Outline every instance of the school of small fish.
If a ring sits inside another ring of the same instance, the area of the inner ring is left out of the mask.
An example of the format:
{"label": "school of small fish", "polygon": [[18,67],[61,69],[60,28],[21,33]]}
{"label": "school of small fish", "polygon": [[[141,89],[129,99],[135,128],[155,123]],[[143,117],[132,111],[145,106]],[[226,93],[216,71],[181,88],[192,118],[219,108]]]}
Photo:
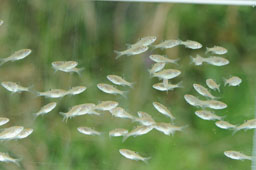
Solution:
{"label": "school of small fish", "polygon": [[[177,121],[175,115],[171,110],[169,106],[156,101],[152,102],[152,108],[168,120],[167,122],[157,122],[153,117],[153,113],[148,113],[144,111],[138,111],[136,115],[131,114],[116,101],[108,100],[97,103],[83,103],[73,106],[66,111],[59,113],[65,122],[72,118],[88,114],[98,116],[108,112],[115,118],[132,120],[130,121],[138,125],[130,130],[122,128],[117,128],[109,131],[109,137],[123,137],[122,142],[126,141],[130,137],[137,137],[147,134],[153,130],[160,132],[165,135],[173,135],[178,131],[183,131],[188,125],[177,126],[173,121]],[[206,80],[206,86],[195,82],[192,86],[200,96],[206,98],[203,100],[196,96],[189,94],[184,95],[185,101],[192,106],[201,108],[194,112],[196,116],[204,120],[216,120],[216,126],[222,129],[231,129],[235,132],[244,129],[256,129],[256,119],[249,120],[238,126],[225,121],[223,116],[220,116],[210,110],[222,110],[228,107],[226,103],[218,100],[220,97],[213,95],[215,91],[220,92],[220,85],[214,79],[210,78]],[[148,56],[150,60],[154,63],[149,71],[150,78],[157,78],[160,82],[152,85],[153,89],[166,92],[178,88],[182,88],[182,81],[180,80],[176,83],[170,82],[180,78],[182,71],[176,68],[178,66],[179,58],[169,58],[168,56],[155,53]],[[144,53],[152,47],[152,50],[173,48],[179,46],[183,46],[189,49],[196,50],[200,49],[204,46],[200,43],[192,40],[166,40],[155,45],[154,44],[158,37],[153,36],[148,36],[140,39],[136,42],[132,44],[127,44],[128,48],[122,51],[114,51],[117,54],[116,59],[118,59],[122,56],[134,56]],[[76,86],[69,89],[51,89],[39,91],[33,89],[33,86],[24,86],[12,81],[1,81],[2,87],[12,93],[17,93],[28,92],[47,98],[61,98],[67,95],[78,95],[87,90],[87,87],[82,85]],[[100,82],[95,86],[102,92],[111,95],[120,95],[126,99],[130,88],[132,88],[136,82],[131,82],[118,75],[110,74],[105,77],[110,83]],[[13,126],[5,128],[0,131],[0,141],[18,140],[26,138],[33,133],[33,129],[20,126]],[[76,61],[53,61],[51,65],[55,72],[74,73],[80,74],[83,69],[82,67],[76,67],[80,64]],[[225,57],[216,56],[202,57],[199,55],[190,58],[196,66],[200,66],[204,63],[214,66],[224,66],[230,63]],[[22,49],[12,53],[9,57],[0,59],[0,66],[8,62],[13,62],[24,59],[32,53],[32,49]],[[131,149],[119,149],[119,153],[126,158],[132,160],[147,162],[152,157],[144,157]],[[45,104],[33,114],[35,119],[45,115],[53,111],[58,104],[57,101]],[[83,135],[99,136],[104,134],[91,127],[82,126],[77,128],[77,131]],[[224,155],[232,159],[242,160],[246,159],[251,161],[251,157],[236,151],[225,151]],[[222,55],[226,54],[228,50],[220,46],[214,46],[212,47],[207,47],[205,54]],[[238,76],[231,76],[224,79],[224,86],[238,86],[243,82]],[[13,158],[7,153],[0,152],[0,162],[10,162],[19,166],[20,159]],[[6,125],[10,120],[5,117],[0,117],[0,126]],[[120,90],[120,85],[124,88],[128,88],[127,91]],[[4,23],[1,19],[0,26]]]}

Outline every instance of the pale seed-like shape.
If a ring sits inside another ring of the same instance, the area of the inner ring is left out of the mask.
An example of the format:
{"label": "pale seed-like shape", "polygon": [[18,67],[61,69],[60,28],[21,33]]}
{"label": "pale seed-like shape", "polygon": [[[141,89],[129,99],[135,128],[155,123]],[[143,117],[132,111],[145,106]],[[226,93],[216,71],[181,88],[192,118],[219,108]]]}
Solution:
{"label": "pale seed-like shape", "polygon": [[233,76],[228,79],[224,79],[224,86],[228,85],[229,86],[238,86],[242,83],[242,79],[236,76]]}
{"label": "pale seed-like shape", "polygon": [[13,126],[8,128],[7,128],[1,131],[0,134],[0,140],[10,140],[16,137],[24,128],[23,126]]}
{"label": "pale seed-like shape", "polygon": [[84,86],[74,86],[76,87],[72,87],[69,91],[68,89],[68,94],[72,95],[76,95],[80,94],[86,90],[87,88]]}
{"label": "pale seed-like shape", "polygon": [[123,118],[134,119],[134,116],[133,116],[124,110],[124,109],[120,107],[116,107],[112,109],[111,108],[110,112],[112,115],[112,116],[120,118]]}
{"label": "pale seed-like shape", "polygon": [[176,131],[181,131],[188,126],[176,126],[169,123],[159,122],[155,124],[154,128],[159,131],[163,133],[164,133],[164,134],[169,136],[171,133],[173,136]]}
{"label": "pale seed-like shape", "polygon": [[209,48],[210,47],[206,47],[206,53],[210,52],[214,54],[221,55],[225,54],[229,51],[225,48],[220,46],[216,46]]}
{"label": "pale seed-like shape", "polygon": [[105,93],[110,94],[117,94],[121,95],[125,97],[125,93],[124,95],[125,92],[118,89],[111,85],[102,83],[98,83],[100,84],[97,84],[98,89]]}
{"label": "pale seed-like shape", "polygon": [[192,63],[193,63],[197,66],[202,65],[204,61],[204,58],[199,55],[195,55],[197,56],[195,57],[190,56],[190,57],[192,61]]}
{"label": "pale seed-like shape", "polygon": [[11,92],[15,93],[18,92],[29,91],[29,87],[24,87],[20,85],[16,84],[18,83],[6,81],[4,82],[2,82],[1,85],[6,89]]}
{"label": "pale seed-like shape", "polygon": [[120,149],[119,151],[121,155],[128,159],[139,161],[142,161],[146,163],[148,162],[146,161],[150,159],[150,157],[143,157],[139,155],[139,154],[134,151],[127,149]]}
{"label": "pale seed-like shape", "polygon": [[148,46],[155,42],[157,38],[156,36],[146,36],[148,37],[144,37],[138,40],[136,43],[132,44],[126,44],[130,47],[143,46]]}
{"label": "pale seed-like shape", "polygon": [[128,132],[128,130],[120,128],[116,128],[118,129],[114,129],[109,132],[109,136],[112,137],[118,137],[126,135]]}
{"label": "pale seed-like shape", "polygon": [[136,137],[134,136],[139,136],[144,135],[150,132],[154,127],[155,126],[137,126],[136,128],[132,130],[124,136],[123,141],[124,142],[128,137],[132,136]]}
{"label": "pale seed-like shape", "polygon": [[148,47],[146,46],[134,46],[127,49],[128,50],[120,51],[113,51],[117,54],[116,59],[117,59],[124,55],[130,56],[135,55],[137,55],[143,53],[148,50]]}
{"label": "pale seed-like shape", "polygon": [[205,107],[211,108],[212,109],[219,110],[227,108],[227,104],[226,104],[223,102],[215,100],[206,100],[208,101],[203,101]]}
{"label": "pale seed-like shape", "polygon": [[38,92],[38,94],[37,92],[38,96],[42,96],[50,98],[60,98],[66,96],[68,93],[68,91],[61,89],[51,89],[51,90],[43,92]]}
{"label": "pale seed-like shape", "polygon": [[153,102],[153,105],[158,112],[168,117],[172,120],[175,120],[175,118],[171,112],[169,111],[167,107],[162,104],[158,102]]}
{"label": "pale seed-like shape", "polygon": [[221,121],[223,120],[215,122],[216,126],[222,129],[235,129],[236,127],[236,125],[234,125],[226,121]]}
{"label": "pale seed-like shape", "polygon": [[36,117],[42,115],[46,114],[50,112],[56,107],[57,103],[56,102],[53,102],[49,103],[45,105],[36,113],[35,112]]}
{"label": "pale seed-like shape", "polygon": [[186,94],[185,96],[184,94],[184,99],[185,99],[187,103],[193,106],[199,107],[203,107],[204,105],[203,101],[202,101],[196,97],[192,95]]}
{"label": "pale seed-like shape", "polygon": [[34,129],[28,128],[24,129],[13,139],[23,139],[27,137],[32,134],[33,130]]}
{"label": "pale seed-like shape", "polygon": [[16,159],[11,157],[6,153],[0,152],[0,162],[4,162],[8,163],[8,162],[16,164],[17,166],[21,166],[19,164],[20,159]]}
{"label": "pale seed-like shape", "polygon": [[206,82],[207,86],[211,89],[214,90],[218,90],[216,91],[220,92],[220,88],[219,90],[220,86],[220,85],[216,83],[213,79],[207,79]]}
{"label": "pale seed-like shape", "polygon": [[177,64],[177,61],[180,59],[171,59],[167,57],[160,55],[156,54],[154,55],[150,55],[149,58],[153,61],[157,63],[170,63]]}
{"label": "pale seed-like shape", "polygon": [[149,69],[149,73],[152,74],[160,71],[165,67],[165,63],[159,62],[160,63],[156,63],[151,67],[153,68]]}
{"label": "pale seed-like shape", "polygon": [[180,40],[166,40],[152,47],[155,49],[158,48],[163,49],[167,49],[175,47],[181,44],[182,41]]}
{"label": "pale seed-like shape", "polygon": [[209,111],[205,110],[199,110],[194,113],[200,118],[204,120],[220,120],[223,118],[219,116],[218,116],[215,114]]}
{"label": "pale seed-like shape", "polygon": [[153,77],[157,77],[161,79],[168,79],[166,80],[172,79],[180,75],[181,73],[182,72],[176,69],[164,69],[164,70],[157,72],[153,74]]}
{"label": "pale seed-like shape", "polygon": [[214,56],[210,56],[212,57],[204,58],[204,62],[208,63],[208,64],[216,66],[224,66],[228,64],[229,64],[229,60],[226,59],[222,57]]}
{"label": "pale seed-like shape", "polygon": [[32,51],[33,50],[27,49],[22,49],[17,51],[16,51],[10,56],[6,58],[0,59],[1,63],[0,64],[1,65],[7,62],[12,61],[12,62],[15,61],[23,59],[29,55]]}
{"label": "pale seed-like shape", "polygon": [[4,125],[9,122],[9,118],[1,117],[0,118],[0,126]]}
{"label": "pale seed-like shape", "polygon": [[183,41],[180,43],[186,47],[186,48],[195,49],[200,49],[202,46],[203,45],[198,42],[190,40],[185,40],[187,41]]}
{"label": "pale seed-like shape", "polygon": [[109,110],[113,109],[118,106],[119,103],[115,101],[103,101],[101,102],[97,105],[96,105],[95,109],[105,111],[111,111]]}
{"label": "pale seed-like shape", "polygon": [[127,81],[121,77],[116,75],[108,75],[107,78],[108,80],[112,82],[112,83],[116,85],[127,86],[132,87],[133,83],[131,83]]}
{"label": "pale seed-like shape", "polygon": [[236,151],[225,151],[224,154],[226,156],[229,158],[237,160],[252,160],[252,157],[250,156],[248,156],[240,152]]}
{"label": "pale seed-like shape", "polygon": [[194,83],[193,86],[194,88],[200,95],[211,98],[212,99],[217,98],[211,94],[208,90],[208,89],[203,86],[199,84]]}
{"label": "pale seed-like shape", "polygon": [[52,67],[57,71],[70,72],[68,71],[74,68],[78,65],[78,62],[74,61],[54,61],[56,62],[52,62]]}
{"label": "pale seed-like shape", "polygon": [[167,91],[172,90],[176,88],[181,88],[182,86],[182,82],[177,83],[179,84],[170,84],[169,82],[166,86],[164,83],[157,83],[152,86],[154,89],[161,91]]}
{"label": "pale seed-like shape", "polygon": [[91,128],[87,127],[78,127],[77,130],[81,133],[87,135],[96,135],[97,136],[101,134],[101,133]]}

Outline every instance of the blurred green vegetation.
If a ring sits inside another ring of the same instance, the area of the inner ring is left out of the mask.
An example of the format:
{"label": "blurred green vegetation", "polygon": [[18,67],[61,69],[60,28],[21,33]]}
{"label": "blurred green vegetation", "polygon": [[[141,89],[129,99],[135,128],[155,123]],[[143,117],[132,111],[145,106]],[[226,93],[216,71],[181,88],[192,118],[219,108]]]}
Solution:
{"label": "blurred green vegetation", "polygon": [[[221,93],[216,92],[215,95],[220,96],[222,101],[228,104],[228,108],[217,112],[227,120],[235,124],[240,124],[245,120],[254,118],[255,105],[256,29],[256,9],[251,7],[164,4],[150,3],[89,2],[80,0],[65,1],[57,0],[52,1],[32,0],[1,0],[0,11],[0,18],[6,22],[0,27],[0,57],[7,57],[15,51],[24,48],[29,48],[33,50],[32,54],[24,60],[6,64],[0,67],[0,81],[14,81],[26,86],[34,85],[35,90],[43,91],[52,88],[59,88],[66,89],[78,85],[84,85],[88,87],[87,91],[79,95],[56,100],[37,97],[29,93],[12,94],[1,87],[0,92],[0,115],[12,119],[9,123],[1,128],[16,125],[34,128],[34,133],[25,140],[0,142],[0,152],[8,152],[12,157],[22,158],[22,166],[19,168],[12,164],[0,163],[0,169],[12,170],[16,169],[37,170],[118,170],[164,170],[168,169],[177,170],[227,170],[234,169],[241,170],[250,169],[250,161],[236,161],[226,158],[223,153],[226,150],[237,150],[251,155],[253,131],[242,131],[232,136],[232,131],[228,131],[217,128],[212,121],[204,121],[195,116],[194,111],[198,108],[193,108],[184,101],[184,94],[198,95],[192,88],[193,83],[204,83],[207,78],[212,78],[221,84]],[[112,118],[108,112],[100,117],[88,115],[71,119],[66,124],[58,113],[67,110],[74,105],[89,102],[97,103],[104,100],[117,100],[120,105],[135,115],[137,111],[145,111],[149,113],[158,121],[168,122],[167,118],[153,110],[152,101],[159,101],[168,106],[177,118],[174,124],[181,125],[189,124],[188,128],[171,136],[166,136],[154,130],[146,135],[129,139],[123,143],[121,138],[108,138],[108,131],[114,128],[120,127],[131,129],[137,125],[127,120]],[[184,88],[165,93],[156,91],[151,86],[159,80],[150,78],[148,71],[152,63],[148,58],[150,51],[142,55],[121,58],[116,61],[113,50],[124,50],[126,43],[136,42],[139,37],[154,35],[158,37],[157,42],[168,39],[196,40],[204,45],[203,49],[193,51],[182,47],[177,47],[162,51],[154,51],[154,53],[165,54],[172,58],[180,57],[179,66],[167,65],[182,70],[182,76],[174,80],[173,84],[182,80]],[[189,56],[194,56],[198,53],[203,55],[206,46],[221,45],[230,50],[226,56],[231,62],[228,66],[220,67],[205,65],[199,67],[192,65]],[[120,88],[129,91],[127,99],[122,97],[107,95],[97,89],[96,84],[102,82],[108,82],[106,78],[107,74],[117,74],[134,83],[134,89]],[[85,68],[81,76],[59,72],[55,73],[50,63],[57,60],[74,60],[79,62],[79,67]],[[119,148],[127,148],[137,151],[143,155],[152,157],[148,164],[129,160],[119,154]],[[51,101],[58,101],[58,106],[54,111],[33,121],[33,114],[43,105]],[[75,129],[80,126],[89,126],[105,133],[99,137],[82,135]],[[243,79],[243,83],[238,87],[223,87],[223,79],[235,74]]]}

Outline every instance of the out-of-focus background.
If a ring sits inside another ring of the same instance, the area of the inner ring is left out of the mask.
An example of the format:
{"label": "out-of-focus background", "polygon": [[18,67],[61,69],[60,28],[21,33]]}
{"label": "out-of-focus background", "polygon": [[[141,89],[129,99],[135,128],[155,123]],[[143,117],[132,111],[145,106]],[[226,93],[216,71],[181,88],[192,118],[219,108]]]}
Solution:
{"label": "out-of-focus background", "polygon": [[[235,161],[224,156],[223,151],[228,150],[236,150],[252,155],[252,131],[241,131],[232,136],[232,131],[220,129],[214,125],[214,121],[205,121],[195,116],[194,112],[198,109],[187,104],[184,99],[184,94],[192,94],[200,97],[192,87],[192,83],[200,83],[204,85],[207,78],[212,78],[221,84],[221,92],[212,92],[228,105],[227,109],[215,112],[232,123],[239,124],[254,117],[255,106],[256,31],[255,27],[256,19],[256,10],[252,7],[227,6],[143,3],[87,2],[82,0],[68,1],[56,0],[52,1],[30,0],[1,0],[0,11],[0,18],[5,22],[0,28],[0,54],[1,58],[7,57],[15,51],[25,48],[31,48],[33,53],[24,60],[5,64],[0,67],[0,81],[14,81],[26,86],[33,86],[33,90],[42,91],[54,88],[68,89],[73,86],[84,85],[88,88],[84,93],[76,96],[70,96],[55,100],[36,96],[31,93],[12,94],[2,87],[0,89],[0,115],[10,118],[10,122],[1,128],[16,125],[20,125],[34,129],[33,134],[24,140],[0,142],[0,152],[6,152],[16,158],[21,158],[21,168],[9,163],[0,163],[0,169],[9,170],[21,169],[32,170],[127,170],[133,169],[140,170],[228,170],[232,169],[243,170],[250,169],[251,161]],[[166,104],[176,117],[175,125],[189,125],[184,131],[178,132],[173,136],[166,136],[154,130],[147,135],[130,138],[122,144],[122,138],[109,138],[108,131],[117,128],[126,128],[130,130],[137,125],[133,122],[112,117],[107,111],[100,117],[89,115],[74,118],[65,122],[59,112],[66,112],[73,105],[90,102],[97,103],[104,100],[115,100],[134,116],[138,110],[150,113],[156,121],[169,122],[169,119],[158,113],[152,106],[153,100]],[[148,57],[151,53],[164,54],[171,58],[180,58],[179,66],[171,65],[166,66],[182,70],[182,75],[172,81],[172,83],[183,82],[183,88],[167,92],[160,92],[153,89],[152,85],[159,81],[155,78],[151,78],[148,71],[152,64]],[[139,38],[150,35],[157,36],[156,44],[167,39],[195,40],[203,44],[203,48],[199,50],[191,50],[181,46],[166,50],[149,51],[141,55],[120,58],[116,60],[114,50],[124,50],[127,43],[135,43]],[[218,45],[226,47],[229,51],[225,56],[230,62],[229,66],[217,67],[208,65],[196,66],[191,63],[190,57],[199,54],[204,56],[205,48]],[[102,82],[109,83],[105,77],[110,74],[117,74],[134,83],[133,89],[119,88],[128,92],[127,98],[105,94],[97,89],[96,84]],[[51,68],[51,62],[59,60],[74,60],[79,62],[79,67],[85,67],[81,75],[56,72]],[[119,154],[120,147],[134,150],[142,155],[151,157],[148,164],[129,160]],[[33,114],[42,106],[51,101],[57,101],[57,108],[52,112],[35,120]],[[223,78],[227,78],[233,75],[241,77],[243,81],[239,87],[223,87]],[[89,126],[104,133],[100,136],[88,136],[80,134],[76,129],[80,126]]]}

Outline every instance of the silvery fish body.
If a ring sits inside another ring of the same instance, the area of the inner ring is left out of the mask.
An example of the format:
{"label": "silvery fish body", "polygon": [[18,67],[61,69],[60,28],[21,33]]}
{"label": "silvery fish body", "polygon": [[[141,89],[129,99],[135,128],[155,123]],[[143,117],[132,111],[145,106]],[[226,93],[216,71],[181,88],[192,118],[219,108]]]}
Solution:
{"label": "silvery fish body", "polygon": [[83,104],[79,104],[81,105],[76,105],[72,107],[71,108],[69,111],[65,113],[61,112],[59,113],[64,116],[64,119],[62,120],[68,120],[66,119],[81,115],[80,112],[83,106]]}
{"label": "silvery fish body", "polygon": [[199,110],[194,113],[200,118],[204,120],[220,120],[223,118],[219,116],[218,116],[215,114],[207,110]]}
{"label": "silvery fish body", "polygon": [[162,104],[158,102],[153,102],[153,105],[158,112],[168,117],[172,120],[176,119],[175,118],[171,112],[169,111],[167,107]]}
{"label": "silvery fish body", "polygon": [[206,53],[210,52],[214,54],[221,55],[225,54],[229,51],[225,48],[220,46],[216,46],[209,48],[210,47],[206,47]]}
{"label": "silvery fish body", "polygon": [[135,121],[140,123],[141,125],[148,126],[154,125],[156,123],[154,119],[153,120],[152,116],[145,112],[140,111],[138,112],[137,113],[139,117],[140,118],[134,118]]}
{"label": "silvery fish body", "polygon": [[192,61],[192,63],[193,63],[197,66],[202,65],[204,62],[204,58],[199,55],[195,55],[197,56],[195,57],[190,56],[190,57]]}
{"label": "silvery fish body", "polygon": [[227,104],[226,104],[223,102],[215,100],[205,100],[207,101],[203,101],[204,106],[212,109],[219,110],[227,108]]}
{"label": "silvery fish body", "polygon": [[34,129],[28,128],[24,129],[13,139],[23,139],[27,137],[32,134],[33,130]]}
{"label": "silvery fish body", "polygon": [[154,89],[161,91],[167,91],[172,90],[176,88],[181,88],[182,87],[181,83],[182,85],[182,82],[177,83],[179,84],[172,84],[168,83],[166,86],[164,83],[157,83],[152,86]]}
{"label": "silvery fish body", "polygon": [[80,94],[86,90],[87,88],[84,86],[74,86],[76,87],[72,87],[69,91],[68,89],[68,94],[72,95],[76,95]]}
{"label": "silvery fish body", "polygon": [[252,160],[252,157],[250,156],[248,156],[240,152],[236,151],[225,151],[224,154],[226,156],[229,158],[237,160]]}
{"label": "silvery fish body", "polygon": [[202,46],[203,45],[198,42],[190,40],[185,40],[187,41],[183,41],[180,43],[186,47],[186,48],[195,49],[200,49]]}
{"label": "silvery fish body", "polygon": [[109,132],[109,136],[111,137],[115,137],[124,136],[128,133],[128,130],[119,128],[115,129],[114,129]]}
{"label": "silvery fish body", "polygon": [[7,128],[1,131],[0,134],[0,140],[10,140],[15,138],[24,128],[23,126],[13,126],[8,128]]}
{"label": "silvery fish body", "polygon": [[124,51],[115,51],[115,53],[117,53],[116,59],[120,58],[121,56],[125,55],[129,56],[136,55],[146,52],[148,49],[148,47],[146,46],[135,46],[131,47]]}
{"label": "silvery fish body", "polygon": [[242,79],[236,76],[233,76],[228,79],[224,79],[224,85],[227,86],[225,85],[234,86],[238,86],[242,83]]}
{"label": "silvery fish body", "polygon": [[180,59],[171,59],[167,57],[160,55],[156,54],[154,55],[150,55],[149,58],[153,61],[157,63],[172,63],[177,64],[177,61]]}
{"label": "silvery fish body", "polygon": [[50,112],[56,107],[57,103],[56,102],[52,102],[50,103],[49,103],[45,105],[36,113],[34,114],[37,116],[46,114]]}
{"label": "silvery fish body", "polygon": [[183,98],[187,101],[186,102],[193,106],[200,107],[204,107],[204,102],[199,99],[196,97],[192,95],[187,94],[183,96],[185,97]]}
{"label": "silvery fish body", "polygon": [[91,114],[96,115],[100,115],[100,113],[96,112],[95,109],[96,105],[93,103],[84,103],[86,104],[81,104],[80,107],[80,111],[76,114],[80,116],[80,115]]}
{"label": "silvery fish body", "polygon": [[101,134],[101,133],[91,128],[87,127],[78,127],[77,130],[81,133],[87,135],[96,135],[97,136]]}
{"label": "silvery fish body", "polygon": [[51,89],[51,90],[43,92],[38,92],[38,96],[42,96],[50,98],[60,98],[66,96],[68,93],[68,91],[61,89]]}
{"label": "silvery fish body", "polygon": [[24,87],[20,85],[18,85],[18,84],[14,82],[9,82],[9,81],[7,82],[2,82],[1,85],[6,89],[11,92],[15,93],[18,92],[29,91],[29,87]]}
{"label": "silvery fish body", "polygon": [[97,84],[98,89],[104,92],[104,93],[113,94],[118,94],[124,96],[126,96],[124,94],[125,92],[118,89],[111,85],[102,83],[98,83],[100,84]]}
{"label": "silvery fish body", "polygon": [[226,59],[222,57],[214,56],[210,56],[212,57],[204,58],[204,62],[205,62],[212,65],[217,66],[223,66],[229,64],[229,60]]}
{"label": "silvery fish body", "polygon": [[168,123],[159,122],[155,124],[154,128],[159,131],[165,134],[166,135],[170,135],[171,133],[173,136],[176,131],[181,131],[187,126],[176,126],[169,123]]}
{"label": "silvery fish body", "polygon": [[220,86],[220,85],[216,83],[213,79],[207,79],[206,82],[207,86],[211,89],[214,90],[218,90],[216,91],[220,92],[220,88],[219,90]]}
{"label": "silvery fish body", "polygon": [[0,118],[0,126],[4,125],[9,122],[9,118],[1,117]]}
{"label": "silvery fish body", "polygon": [[208,90],[208,89],[203,86],[199,84],[194,83],[193,86],[196,91],[201,95],[212,99],[213,99],[217,98],[211,94]]}
{"label": "silvery fish body", "polygon": [[10,162],[16,164],[17,166],[21,166],[19,164],[19,161],[21,160],[10,157],[7,153],[0,152],[0,162]]}
{"label": "silvery fish body", "polygon": [[155,50],[157,48],[166,49],[175,47],[181,44],[182,41],[180,40],[166,40],[154,46]]}
{"label": "silvery fish body", "polygon": [[7,62],[11,61],[15,61],[23,59],[29,55],[32,51],[33,50],[27,49],[23,49],[16,51],[10,56],[6,58],[1,59],[1,61],[0,65],[1,65]]}
{"label": "silvery fish body", "polygon": [[135,43],[128,46],[131,46],[129,47],[144,46],[148,46],[152,44],[156,41],[157,37],[155,36],[146,36],[148,37],[144,37],[140,39],[138,39],[140,40]]}
{"label": "silvery fish body", "polygon": [[67,72],[72,69],[76,67],[78,64],[78,62],[74,61],[54,61],[56,62],[52,62],[52,66],[56,71],[60,71]]}
{"label": "silvery fish body", "polygon": [[250,119],[252,120],[248,120],[242,124],[236,127],[235,131],[240,131],[238,130],[247,129],[245,130],[250,129],[256,129],[256,119]]}
{"label": "silvery fish body", "polygon": [[151,67],[153,68],[149,69],[149,73],[152,74],[160,71],[165,67],[165,63],[161,62],[163,63],[159,62],[161,63],[156,63]]}
{"label": "silvery fish body", "polygon": [[226,121],[224,121],[220,120],[220,121],[215,122],[216,126],[222,129],[235,129],[236,127],[236,125],[234,125]]}
{"label": "silvery fish body", "polygon": [[108,80],[112,82],[112,83],[116,85],[127,86],[132,87],[132,83],[131,83],[127,81],[121,77],[116,75],[108,75],[107,78]]}
{"label": "silvery fish body", "polygon": [[115,101],[104,101],[100,102],[98,105],[97,104],[95,108],[96,110],[109,111],[112,109],[113,109],[118,106],[119,103]]}
{"label": "silvery fish body", "polygon": [[128,137],[132,136],[136,137],[134,136],[139,136],[144,135],[150,132],[154,127],[155,126],[137,126],[136,128],[132,130],[124,136],[123,141],[124,142]]}
{"label": "silvery fish body", "polygon": [[121,155],[128,159],[139,161],[142,161],[146,163],[148,159],[149,161],[150,157],[146,157],[148,158],[140,156],[139,154],[134,151],[127,149],[120,149],[119,151]]}
{"label": "silvery fish body", "polygon": [[172,79],[180,75],[181,73],[182,72],[176,69],[164,69],[164,70],[157,72],[153,74],[153,77],[157,77],[161,79],[168,79],[166,80]]}
{"label": "silvery fish body", "polygon": [[124,110],[124,109],[120,107],[116,107],[112,109],[111,108],[110,112],[112,115],[112,116],[120,118],[123,118],[134,119],[134,116],[133,116]]}

